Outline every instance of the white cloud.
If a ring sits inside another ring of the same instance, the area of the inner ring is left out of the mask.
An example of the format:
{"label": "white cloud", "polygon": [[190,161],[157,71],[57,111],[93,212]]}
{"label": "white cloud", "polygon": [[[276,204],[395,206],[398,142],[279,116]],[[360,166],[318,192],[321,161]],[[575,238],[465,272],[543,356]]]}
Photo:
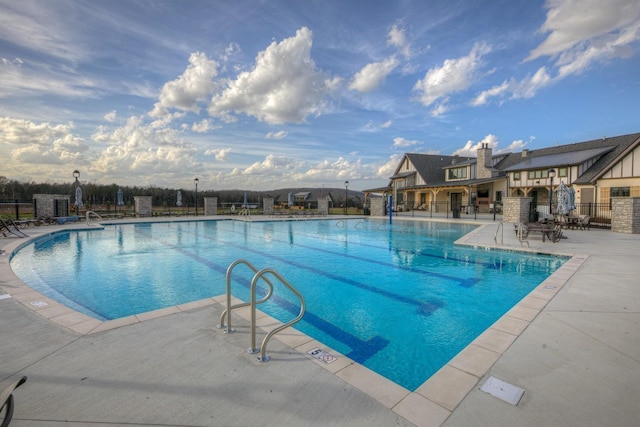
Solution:
{"label": "white cloud", "polygon": [[[546,6],[548,10],[546,19],[539,31],[548,35],[542,44],[532,50],[527,60],[532,60],[542,56],[555,56],[576,48],[583,52],[592,48],[594,43],[602,42],[601,37],[617,33],[621,34],[631,27],[636,27],[640,18],[640,3],[636,0],[610,0],[606,1],[598,0],[548,0]],[[633,39],[637,41],[637,34]]]}
{"label": "white cloud", "polygon": [[376,89],[393,70],[397,67],[398,63],[397,59],[394,57],[389,57],[383,61],[369,64],[362,68],[354,77],[349,85],[349,89],[364,93],[370,92]]}
{"label": "white cloud", "polygon": [[476,43],[468,55],[460,58],[445,60],[442,66],[433,68],[427,71],[424,78],[415,84],[413,91],[418,92],[418,99],[423,105],[428,106],[440,98],[446,97],[450,94],[467,89],[475,80],[481,66],[483,56],[490,52],[491,48],[485,43]]}
{"label": "white cloud", "polygon": [[499,140],[494,134],[489,134],[481,140],[477,142],[470,140],[468,140],[464,146],[454,151],[451,155],[457,155],[463,157],[477,157],[477,150],[481,148],[486,143],[491,150],[492,148],[493,154],[496,154],[521,151],[528,143],[533,141],[536,137],[531,136],[528,142],[521,140],[515,140],[507,147],[503,149],[499,149]]}
{"label": "white cloud", "polygon": [[89,147],[84,139],[73,134],[73,123],[53,125],[49,123],[37,123],[27,120],[14,119],[6,117],[0,117],[0,147],[8,157],[3,164],[3,174],[12,175],[21,175],[33,173],[38,176],[46,176],[49,167],[59,170],[66,165],[79,163],[86,160]]}
{"label": "white cloud", "polygon": [[509,87],[509,82],[505,81],[500,85],[495,86],[487,90],[481,92],[477,97],[472,100],[470,104],[473,106],[478,106],[487,104],[491,98],[495,97],[499,97],[508,91]]}
{"label": "white cloud", "polygon": [[556,81],[548,73],[546,67],[540,67],[533,76],[528,76],[519,81],[513,78],[489,89],[482,92],[469,103],[473,106],[478,106],[487,104],[491,98],[495,98],[504,99],[506,96],[509,99],[527,99],[536,95],[537,91],[554,83]]}
{"label": "white cloud", "polygon": [[496,153],[516,152],[520,151],[525,148],[528,143],[522,140],[514,140],[509,146],[502,150],[498,150]]}
{"label": "white cloud", "polygon": [[200,109],[198,105],[200,101],[205,101],[213,93],[217,86],[215,79],[218,73],[218,63],[207,58],[206,54],[199,52],[195,52],[190,55],[188,68],[176,80],[170,81],[164,84],[159,97],[159,102],[155,105],[154,110],[149,114],[152,116],[160,116],[166,114],[167,110],[173,108],[198,113]]}
{"label": "white cloud", "polygon": [[133,181],[143,178],[153,181],[148,183],[157,185],[160,180],[170,181],[175,176],[183,176],[185,171],[197,172],[201,166],[195,161],[196,149],[191,144],[180,139],[180,135],[177,130],[166,128],[156,128],[145,124],[140,116],[131,116],[123,126],[113,129],[100,127],[93,136],[94,140],[106,146],[92,163],[89,169],[100,174],[107,181],[120,179],[124,176]]}
{"label": "white cloud", "polygon": [[450,110],[450,108],[448,104],[449,98],[450,97],[446,97],[433,108],[430,113],[430,116],[434,117],[438,117],[444,114]]}
{"label": "white cloud", "polygon": [[489,134],[481,140],[477,142],[477,143],[471,140],[468,140],[465,145],[461,148],[454,151],[452,155],[457,155],[463,157],[477,157],[477,150],[482,147],[483,144],[488,144],[489,148],[496,149],[499,143],[497,138],[494,134]]}
{"label": "white cloud", "polygon": [[393,148],[404,148],[419,145],[423,143],[421,141],[413,140],[408,140],[401,137],[395,137],[393,141]]}
{"label": "white cloud", "polygon": [[389,158],[385,163],[377,167],[376,176],[380,178],[387,178],[391,177],[394,173],[396,169],[401,158],[401,154],[392,154]]}
{"label": "white cloud", "polygon": [[191,129],[193,132],[200,133],[206,133],[211,130],[220,128],[220,126],[213,126],[210,119],[204,119],[199,122],[195,123],[192,124]]}
{"label": "white cloud", "polygon": [[206,150],[204,154],[208,156],[214,156],[214,158],[218,161],[224,161],[226,158],[228,153],[231,152],[231,148],[222,148],[220,149],[216,149]]}
{"label": "white cloud", "polygon": [[387,44],[394,47],[398,48],[399,52],[406,58],[410,58],[412,56],[410,43],[407,41],[404,29],[400,28],[397,24],[393,24],[388,34]]}
{"label": "white cloud", "polygon": [[113,110],[106,114],[105,114],[103,118],[108,122],[113,122],[116,120],[117,116],[116,110]]}
{"label": "white cloud", "polygon": [[240,73],[235,80],[230,81],[227,88],[213,97],[208,110],[210,115],[231,121],[233,113],[242,113],[271,124],[282,124],[288,122],[301,123],[311,114],[320,114],[324,108],[324,97],[331,89],[332,80],[327,80],[317,69],[310,55],[312,43],[312,33],[308,28],[304,27],[297,31],[295,36],[278,43],[274,42],[257,56],[253,71]]}
{"label": "white cloud", "polygon": [[277,171],[281,171],[291,169],[294,167],[295,162],[293,159],[283,156],[276,156],[271,154],[267,156],[263,161],[254,163],[245,169],[242,173],[244,175],[260,175]]}
{"label": "white cloud", "polygon": [[278,139],[276,140],[284,139],[288,134],[288,132],[284,131],[279,131],[277,132],[270,132],[265,135],[265,138],[268,139]]}
{"label": "white cloud", "polygon": [[384,129],[390,128],[393,122],[392,120],[389,120],[386,122],[379,126]]}

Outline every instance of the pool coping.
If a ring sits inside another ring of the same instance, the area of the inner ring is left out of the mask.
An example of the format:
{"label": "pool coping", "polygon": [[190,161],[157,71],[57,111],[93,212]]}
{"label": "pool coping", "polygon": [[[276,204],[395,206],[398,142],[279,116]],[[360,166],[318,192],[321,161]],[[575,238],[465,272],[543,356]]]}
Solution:
{"label": "pool coping", "polygon": [[[588,255],[562,253],[555,251],[532,250],[527,248],[509,249],[496,245],[480,245],[473,242],[474,235],[492,224],[467,222],[479,226],[454,243],[479,248],[557,255],[570,257],[566,262],[413,392],[387,379],[295,329],[291,327],[273,337],[285,344],[416,425],[441,425],[464,399],[478,384],[500,357],[525,330],[587,259]],[[18,239],[4,246],[6,251],[0,258],[0,277],[6,278],[0,286],[8,295],[38,315],[79,335],[89,335],[161,317],[220,304],[220,314],[226,305],[226,294],[108,321],[101,321],[71,309],[43,295],[24,284],[12,271],[9,261],[12,255],[35,238],[71,230],[102,229],[102,224],[89,228],[85,225],[53,226],[50,231],[25,239]],[[263,312],[257,311],[257,326],[264,334],[283,323]],[[336,358],[330,363],[326,363],[311,356],[308,351],[319,348]],[[232,311],[246,321],[250,320],[249,307]],[[425,222],[431,219],[418,219]],[[190,218],[184,221],[194,221]]]}

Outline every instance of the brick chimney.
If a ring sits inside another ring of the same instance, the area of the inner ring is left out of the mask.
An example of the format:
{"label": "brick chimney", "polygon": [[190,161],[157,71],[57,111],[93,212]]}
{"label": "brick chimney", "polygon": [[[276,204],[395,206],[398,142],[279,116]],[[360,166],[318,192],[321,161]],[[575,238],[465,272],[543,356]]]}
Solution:
{"label": "brick chimney", "polygon": [[492,162],[492,149],[490,148],[488,143],[483,143],[481,147],[477,151],[477,165],[476,176],[478,179],[489,178],[493,177],[495,173]]}

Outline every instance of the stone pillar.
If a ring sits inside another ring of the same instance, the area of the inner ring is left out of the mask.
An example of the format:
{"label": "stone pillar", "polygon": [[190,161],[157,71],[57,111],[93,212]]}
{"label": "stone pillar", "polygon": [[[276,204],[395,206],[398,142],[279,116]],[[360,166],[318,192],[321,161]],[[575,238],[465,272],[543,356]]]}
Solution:
{"label": "stone pillar", "polygon": [[386,215],[385,208],[385,197],[370,197],[371,211],[370,215],[373,216],[384,216]]}
{"label": "stone pillar", "polygon": [[611,197],[611,227],[612,231],[616,232],[636,234],[640,234],[640,197]]}
{"label": "stone pillar", "polygon": [[274,213],[274,198],[272,197],[267,197],[263,198],[263,214],[266,215],[273,215]]}
{"label": "stone pillar", "polygon": [[206,216],[210,216],[217,215],[217,204],[218,198],[216,197],[204,197],[204,215]]}
{"label": "stone pillar", "polygon": [[321,197],[323,198],[318,199],[318,214],[324,216],[328,215],[329,211],[329,202],[327,198],[325,197]]}
{"label": "stone pillar", "polygon": [[134,201],[135,213],[137,217],[147,217],[152,216],[152,196],[134,196]]}
{"label": "stone pillar", "polygon": [[525,223],[529,221],[529,212],[532,199],[531,197],[503,197],[503,222],[516,223]]}

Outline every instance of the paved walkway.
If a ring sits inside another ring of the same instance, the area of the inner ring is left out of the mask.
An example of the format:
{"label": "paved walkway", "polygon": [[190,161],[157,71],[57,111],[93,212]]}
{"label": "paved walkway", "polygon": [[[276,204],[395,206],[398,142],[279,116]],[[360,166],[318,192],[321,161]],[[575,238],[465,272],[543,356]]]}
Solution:
{"label": "paved walkway", "polygon": [[[65,315],[55,306],[36,311],[28,302],[43,297],[29,294],[11,274],[6,253],[0,256],[0,288],[13,296],[0,300],[0,387],[22,374],[30,378],[15,394],[17,406],[12,426],[131,426],[226,426],[317,425],[370,426],[374,425],[517,426],[563,425],[568,426],[635,426],[640,418],[640,333],[639,236],[615,233],[607,230],[565,231],[566,238],[555,244],[530,236],[528,249],[515,239],[512,225],[505,224],[504,235],[490,217],[477,221],[484,225],[458,242],[481,247],[500,247],[574,255],[573,259],[439,372],[414,394],[396,386],[344,358],[326,367],[305,352],[321,344],[293,331],[268,343],[272,362],[261,363],[245,352],[249,341],[246,313],[237,322],[237,334],[226,335],[214,327],[222,310],[219,297],[110,324],[75,323],[76,329],[64,326]],[[490,375],[526,390],[517,407],[479,390]],[[21,243],[16,238],[0,239],[0,248],[10,253]],[[27,229],[30,235],[52,232],[58,226]],[[272,325],[274,320],[264,316],[259,323],[263,326]]]}

